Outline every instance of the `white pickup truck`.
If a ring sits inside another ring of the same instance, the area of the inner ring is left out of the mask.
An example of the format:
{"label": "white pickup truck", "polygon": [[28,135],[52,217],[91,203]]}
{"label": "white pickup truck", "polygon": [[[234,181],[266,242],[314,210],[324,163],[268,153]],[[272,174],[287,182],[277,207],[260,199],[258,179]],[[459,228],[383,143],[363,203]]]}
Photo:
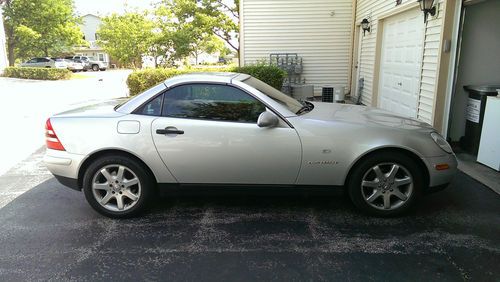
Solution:
{"label": "white pickup truck", "polygon": [[103,61],[95,60],[94,58],[86,56],[74,56],[70,57],[66,57],[66,59],[79,60],[83,62],[84,64],[84,69],[87,70],[92,69],[90,70],[96,71],[100,71],[98,70],[105,71],[108,67],[108,63]]}

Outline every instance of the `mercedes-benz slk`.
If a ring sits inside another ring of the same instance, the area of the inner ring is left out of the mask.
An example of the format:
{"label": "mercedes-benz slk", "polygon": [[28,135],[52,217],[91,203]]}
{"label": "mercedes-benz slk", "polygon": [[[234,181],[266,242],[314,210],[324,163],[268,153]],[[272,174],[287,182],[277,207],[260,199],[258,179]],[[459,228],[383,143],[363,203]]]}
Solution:
{"label": "mercedes-benz slk", "polygon": [[118,105],[109,103],[69,111],[49,117],[46,124],[47,152],[44,160],[48,168],[62,184],[83,192],[90,205],[101,214],[112,217],[127,217],[140,213],[158,190],[179,187],[215,186],[221,188],[234,186],[250,188],[257,187],[284,187],[311,190],[318,188],[327,190],[342,189],[348,193],[355,206],[374,215],[385,216],[400,214],[412,207],[420,195],[445,187],[456,173],[457,161],[448,142],[429,125],[414,119],[401,117],[382,110],[363,106],[297,101],[259,80],[246,74],[228,73],[210,74],[193,74],[174,77]]}

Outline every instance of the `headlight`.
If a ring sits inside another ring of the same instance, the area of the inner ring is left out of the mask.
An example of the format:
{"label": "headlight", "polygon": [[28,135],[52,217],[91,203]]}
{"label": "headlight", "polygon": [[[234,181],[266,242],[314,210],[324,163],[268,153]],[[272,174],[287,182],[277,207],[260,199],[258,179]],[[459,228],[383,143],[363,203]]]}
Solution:
{"label": "headlight", "polygon": [[432,138],[438,146],[446,152],[451,154],[452,153],[453,153],[451,146],[448,143],[441,135],[435,132],[434,132],[430,134]]}

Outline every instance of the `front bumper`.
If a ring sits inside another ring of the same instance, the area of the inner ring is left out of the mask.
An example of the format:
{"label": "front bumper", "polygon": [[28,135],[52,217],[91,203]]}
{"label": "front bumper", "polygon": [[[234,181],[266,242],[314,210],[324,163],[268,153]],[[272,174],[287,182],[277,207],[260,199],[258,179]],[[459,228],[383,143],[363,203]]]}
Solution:
{"label": "front bumper", "polygon": [[62,184],[71,188],[75,189],[80,190],[77,184],[79,169],[84,160],[86,156],[82,155],[69,153],[65,151],[61,151],[49,149],[47,149],[43,160],[45,164],[48,169],[56,178]]}
{"label": "front bumper", "polygon": [[[433,188],[436,187],[435,191],[436,190],[442,189],[450,183],[457,172],[457,168],[458,164],[457,160],[454,154],[448,154],[436,157],[423,158],[423,160],[426,165],[429,172],[429,187]],[[447,163],[448,167],[447,169],[438,170],[437,167],[438,165],[442,165]]]}

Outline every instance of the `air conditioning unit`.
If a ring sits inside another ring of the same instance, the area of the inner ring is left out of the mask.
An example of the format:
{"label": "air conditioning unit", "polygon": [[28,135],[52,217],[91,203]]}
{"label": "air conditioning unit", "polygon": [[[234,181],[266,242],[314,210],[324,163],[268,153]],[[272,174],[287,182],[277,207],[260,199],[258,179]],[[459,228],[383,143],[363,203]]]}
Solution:
{"label": "air conditioning unit", "polygon": [[333,102],[338,103],[345,103],[345,87],[343,86],[326,86],[322,88],[322,102],[326,102],[333,103]]}
{"label": "air conditioning unit", "polygon": [[326,102],[333,103],[334,101],[334,88],[332,87],[323,87],[322,90],[322,102]]}
{"label": "air conditioning unit", "polygon": [[312,85],[299,84],[295,84],[291,86],[292,88],[292,97],[300,101],[305,101],[313,98],[314,94],[314,86]]}

